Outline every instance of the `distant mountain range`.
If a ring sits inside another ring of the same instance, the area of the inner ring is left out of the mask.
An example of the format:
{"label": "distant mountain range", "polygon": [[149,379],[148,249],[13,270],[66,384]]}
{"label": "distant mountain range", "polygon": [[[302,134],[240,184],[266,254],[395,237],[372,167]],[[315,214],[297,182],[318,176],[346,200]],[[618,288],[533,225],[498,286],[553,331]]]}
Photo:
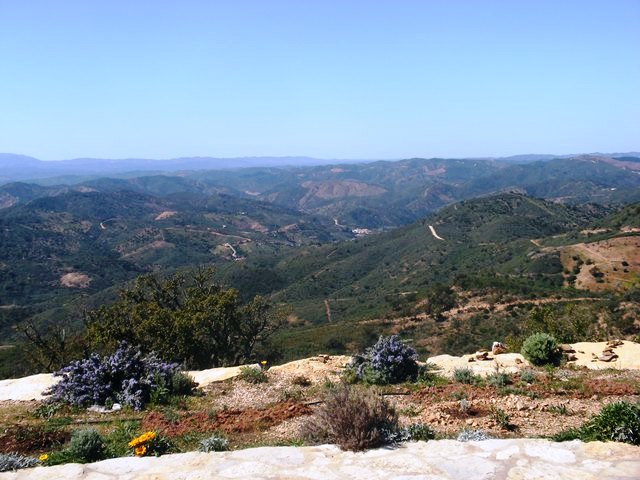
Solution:
{"label": "distant mountain range", "polygon": [[319,215],[341,227],[374,229],[395,227],[410,223],[450,203],[483,195],[513,191],[565,203],[586,203],[617,204],[640,201],[640,157],[619,157],[584,155],[576,157],[539,160],[529,162],[479,159],[414,159],[360,163],[286,167],[257,167],[227,170],[208,170],[159,173],[139,172],[120,179],[112,176],[82,178],[75,176],[31,183],[12,182],[0,186],[0,209],[44,197],[53,197],[72,192],[113,192],[126,191],[161,197],[179,194],[207,196],[220,194],[277,205],[309,214]]}
{"label": "distant mountain range", "polygon": [[[43,161],[30,156],[8,153],[0,153],[0,183],[6,183],[11,181],[44,179],[52,177],[79,176],[100,176],[134,174],[138,175],[142,172],[154,172],[158,173],[183,171],[233,169],[259,167],[310,166],[372,162],[376,159],[323,159],[301,156],[274,157],[270,156],[226,158],[204,157],[187,157],[159,160],[134,158],[120,159],[81,158],[51,161]],[[576,155],[525,154],[506,157],[489,157],[483,159],[500,161],[507,163],[526,163],[536,161],[575,157]],[[640,157],[640,152],[605,154],[596,153],[592,155],[613,157]],[[67,183],[68,179],[62,178],[59,183]]]}

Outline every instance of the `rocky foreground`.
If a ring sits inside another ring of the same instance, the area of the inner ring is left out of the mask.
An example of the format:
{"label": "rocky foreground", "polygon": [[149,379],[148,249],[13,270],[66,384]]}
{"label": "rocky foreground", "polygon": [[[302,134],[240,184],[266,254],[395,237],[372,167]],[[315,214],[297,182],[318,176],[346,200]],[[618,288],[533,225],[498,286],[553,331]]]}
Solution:
{"label": "rocky foreground", "polygon": [[581,442],[552,443],[544,440],[510,439],[461,443],[450,440],[408,443],[397,449],[377,449],[362,453],[342,452],[336,447],[327,445],[314,447],[267,447],[215,453],[189,453],[143,458],[117,458],[86,465],[70,464],[52,467],[44,467],[0,474],[1,480],[76,479],[96,480],[123,479],[153,480],[172,479],[296,479],[341,480],[345,479],[464,480],[499,479],[607,480],[640,478],[640,448],[621,443]]}

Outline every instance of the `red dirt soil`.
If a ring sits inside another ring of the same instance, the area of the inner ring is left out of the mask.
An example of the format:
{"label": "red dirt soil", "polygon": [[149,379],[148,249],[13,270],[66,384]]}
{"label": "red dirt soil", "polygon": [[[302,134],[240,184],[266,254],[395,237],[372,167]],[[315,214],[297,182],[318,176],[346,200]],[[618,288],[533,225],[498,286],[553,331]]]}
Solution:
{"label": "red dirt soil", "polygon": [[157,431],[169,436],[176,436],[195,431],[200,432],[221,431],[227,433],[240,433],[266,429],[289,419],[313,413],[307,405],[291,401],[274,404],[269,407],[261,409],[250,408],[243,410],[232,409],[219,411],[213,414],[203,411],[182,414],[175,420],[169,419],[161,412],[156,411],[147,413],[142,420],[142,429]]}

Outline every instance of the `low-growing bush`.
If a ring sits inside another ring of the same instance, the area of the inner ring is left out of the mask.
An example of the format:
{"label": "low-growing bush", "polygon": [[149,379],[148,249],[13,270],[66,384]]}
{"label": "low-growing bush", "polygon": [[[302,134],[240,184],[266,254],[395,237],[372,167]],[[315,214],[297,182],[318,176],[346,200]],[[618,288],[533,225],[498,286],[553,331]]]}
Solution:
{"label": "low-growing bush", "polygon": [[39,461],[35,458],[21,455],[13,453],[6,454],[4,453],[0,453],[0,472],[14,471],[25,468],[31,468],[39,465]]}
{"label": "low-growing bush", "polygon": [[431,427],[426,424],[417,422],[419,423],[413,423],[407,426],[405,429],[407,432],[409,440],[418,441],[426,441],[430,440],[435,439],[435,432]]}
{"label": "low-growing bush", "polygon": [[266,374],[262,369],[251,366],[245,366],[240,369],[240,373],[237,377],[241,380],[254,384],[264,383],[268,381],[268,378]]}
{"label": "low-growing bush", "polygon": [[[194,381],[188,382],[180,371],[178,364],[164,362],[154,354],[143,356],[140,351],[122,342],[112,355],[104,357],[94,354],[86,359],[75,361],[54,374],[60,381],[43,393],[51,396],[49,401],[65,403],[80,407],[118,403],[130,406],[136,410],[141,410],[149,400],[164,401],[169,394],[176,393],[183,394],[186,390],[193,391]],[[174,392],[173,388],[179,388],[180,392]]]}
{"label": "low-growing bush", "polygon": [[397,432],[398,428],[396,410],[382,396],[370,390],[344,384],[331,389],[327,394],[324,403],[305,425],[303,431],[304,438],[313,443],[322,443],[329,442],[334,443],[344,450],[360,451],[380,446],[389,442],[389,434]]}
{"label": "low-growing bush", "polygon": [[457,435],[456,440],[461,442],[476,441],[482,441],[487,440],[493,438],[485,432],[481,430],[463,428]]}
{"label": "low-growing bush", "polygon": [[470,368],[455,368],[453,374],[453,378],[456,382],[471,385],[475,384],[479,382],[480,378],[476,375],[473,372]]}
{"label": "low-growing bush", "polygon": [[528,384],[534,383],[535,379],[535,373],[533,370],[527,369],[526,370],[522,370],[520,373],[520,380]]}
{"label": "low-growing bush", "polygon": [[225,451],[229,449],[229,443],[227,439],[223,436],[219,434],[216,434],[204,439],[199,442],[199,451],[204,452],[214,452]]}
{"label": "low-growing bush", "polygon": [[67,449],[69,456],[79,463],[88,463],[97,461],[106,458],[106,448],[104,440],[95,429],[84,429],[74,431]]}
{"label": "low-growing bush", "polygon": [[403,343],[396,335],[386,337],[381,336],[373,347],[369,348],[363,356],[354,356],[348,369],[354,372],[357,379],[365,383],[379,385],[400,383],[409,380],[415,380],[419,372],[417,361],[417,354],[415,349]]}
{"label": "low-growing bush", "polygon": [[585,441],[614,441],[628,443],[634,445],[640,445],[640,403],[633,404],[628,402],[621,401],[609,404],[603,407],[599,413],[586,422],[580,427],[576,429],[572,429],[561,432],[552,438],[556,441],[564,441],[578,439]]}
{"label": "low-growing bush", "polygon": [[539,366],[559,363],[560,357],[557,343],[554,337],[545,333],[535,333],[527,338],[523,343],[521,353],[528,361],[535,365]]}
{"label": "low-growing bush", "polygon": [[498,388],[502,388],[510,384],[511,380],[509,375],[503,372],[494,372],[486,377],[487,384],[493,387]]}

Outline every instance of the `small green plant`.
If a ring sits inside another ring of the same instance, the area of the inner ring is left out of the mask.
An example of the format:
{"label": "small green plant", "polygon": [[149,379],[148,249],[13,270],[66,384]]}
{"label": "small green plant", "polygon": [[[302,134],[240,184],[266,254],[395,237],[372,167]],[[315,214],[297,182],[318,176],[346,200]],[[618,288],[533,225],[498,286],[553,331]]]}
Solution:
{"label": "small green plant", "polygon": [[426,424],[417,422],[419,423],[413,423],[407,426],[406,430],[410,440],[417,441],[426,441],[430,440],[435,439],[435,433],[431,427]]}
{"label": "small green plant", "polygon": [[97,461],[106,458],[106,446],[104,440],[95,429],[83,429],[74,431],[67,449],[70,456],[75,459],[78,463],[88,463]]}
{"label": "small green plant", "polygon": [[47,420],[51,419],[64,405],[60,402],[43,402],[33,411],[33,415],[38,418],[41,418]]}
{"label": "small green plant", "polygon": [[117,423],[114,428],[104,435],[104,440],[106,445],[107,455],[108,458],[122,457],[128,455],[130,452],[127,444],[132,437],[138,432],[140,427],[139,422],[135,421],[127,421]]}
{"label": "small green plant", "polygon": [[198,384],[191,375],[181,371],[177,371],[172,374],[170,381],[171,385],[171,393],[175,395],[190,395],[194,394],[198,386]]}
{"label": "small green plant", "polygon": [[217,416],[218,410],[215,408],[209,408],[207,411],[207,416],[209,420],[214,420],[214,422],[217,418]]}
{"label": "small green plant", "polygon": [[535,379],[535,372],[530,369],[526,369],[520,372],[520,380],[525,383],[530,384],[534,383]]}
{"label": "small green plant", "polygon": [[513,430],[514,426],[510,422],[510,418],[508,414],[503,410],[497,407],[493,406],[491,409],[491,417],[498,427],[505,430]]}
{"label": "small green plant", "polygon": [[478,441],[482,441],[487,440],[493,438],[485,432],[481,430],[475,430],[463,428],[458,434],[456,438],[457,441],[461,442]]}
{"label": "small green plant", "polygon": [[229,443],[227,439],[223,436],[216,433],[209,437],[204,439],[199,442],[199,451],[204,452],[212,452],[225,451],[229,449]]}
{"label": "small green plant", "polygon": [[238,378],[249,383],[254,384],[264,383],[268,381],[268,378],[265,372],[261,369],[250,366],[245,366],[240,369],[240,373]]}
{"label": "small green plant", "polygon": [[535,333],[527,338],[523,343],[521,353],[528,361],[537,366],[548,365],[558,365],[561,357],[558,350],[558,345],[554,337],[545,333]]}
{"label": "small green plant", "polygon": [[571,413],[568,409],[566,405],[562,404],[563,405],[553,406],[549,406],[547,409],[548,412],[557,415],[571,415]]}
{"label": "small green plant", "polygon": [[6,454],[4,453],[0,453],[0,472],[14,471],[25,468],[31,468],[36,466],[40,463],[37,459],[13,453]]}
{"label": "small green plant", "polygon": [[473,373],[473,371],[469,368],[456,368],[453,373],[453,378],[456,382],[471,385],[479,383],[479,377]]}
{"label": "small green plant", "polygon": [[486,376],[486,380],[489,385],[496,388],[503,388],[510,384],[511,380],[509,375],[503,372],[496,372]]}

